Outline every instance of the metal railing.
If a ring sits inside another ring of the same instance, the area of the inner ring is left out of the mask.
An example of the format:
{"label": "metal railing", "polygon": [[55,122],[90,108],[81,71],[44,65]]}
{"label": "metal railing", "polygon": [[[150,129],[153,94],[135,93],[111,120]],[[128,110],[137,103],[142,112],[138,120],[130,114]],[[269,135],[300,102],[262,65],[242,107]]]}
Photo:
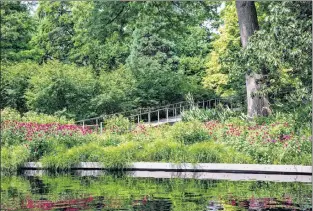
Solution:
{"label": "metal railing", "polygon": [[149,108],[141,108],[135,109],[128,111],[110,114],[78,121],[75,123],[81,125],[84,127],[96,127],[101,134],[104,129],[104,124],[105,120],[117,116],[121,115],[124,117],[129,119],[130,123],[130,130],[132,129],[132,125],[143,124],[152,124],[156,125],[162,123],[171,123],[176,122],[181,120],[182,113],[186,110],[196,107],[204,109],[210,109],[215,108],[219,103],[230,108],[230,109],[239,108],[246,103],[234,97],[229,98],[217,98],[206,100],[199,101],[195,103],[193,102],[184,101],[172,104],[161,106],[157,108],[147,107]]}

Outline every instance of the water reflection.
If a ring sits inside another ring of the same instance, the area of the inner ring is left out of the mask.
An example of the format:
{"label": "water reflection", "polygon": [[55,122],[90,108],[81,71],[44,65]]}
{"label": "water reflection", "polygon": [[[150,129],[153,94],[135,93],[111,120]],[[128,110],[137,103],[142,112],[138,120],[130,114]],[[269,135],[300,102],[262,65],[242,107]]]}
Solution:
{"label": "water reflection", "polygon": [[175,210],[180,211],[191,210],[198,211],[209,210],[213,211],[224,210],[312,210],[311,194],[312,190],[310,183],[286,183],[264,182],[228,181],[206,180],[182,179],[165,179],[131,178],[124,175],[106,175],[98,177],[85,176],[81,177],[66,174],[65,175],[43,176],[39,177],[11,176],[1,177],[1,210],[65,210],[69,211],[80,210],[125,210],[148,211],[168,211]]}

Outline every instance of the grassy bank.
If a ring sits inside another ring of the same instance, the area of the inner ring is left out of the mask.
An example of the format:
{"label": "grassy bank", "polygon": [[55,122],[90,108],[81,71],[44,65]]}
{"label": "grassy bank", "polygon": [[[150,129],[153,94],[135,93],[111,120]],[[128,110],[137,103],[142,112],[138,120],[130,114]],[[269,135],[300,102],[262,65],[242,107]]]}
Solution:
{"label": "grassy bank", "polygon": [[[45,167],[53,169],[66,169],[80,162],[101,162],[109,167],[120,168],[132,162],[169,162],[180,163],[184,162],[199,163],[236,163],[285,164],[311,165],[311,132],[309,128],[298,130],[291,121],[286,122],[282,121],[278,122],[275,118],[260,122],[256,121],[248,122],[239,118],[231,117],[221,120],[213,120],[202,122],[193,119],[187,122],[179,122],[172,126],[167,125],[151,128],[139,124],[134,131],[129,132],[122,129],[129,123],[120,124],[118,128],[107,129],[102,135],[96,134],[92,130],[73,125],[72,121],[49,116],[39,115],[34,113],[20,117],[15,111],[6,109],[2,113],[5,117],[1,123],[3,139],[1,143],[1,170],[15,171],[24,161],[41,161]],[[110,120],[110,125],[114,124],[114,120]],[[118,122],[122,122],[119,117]]]}

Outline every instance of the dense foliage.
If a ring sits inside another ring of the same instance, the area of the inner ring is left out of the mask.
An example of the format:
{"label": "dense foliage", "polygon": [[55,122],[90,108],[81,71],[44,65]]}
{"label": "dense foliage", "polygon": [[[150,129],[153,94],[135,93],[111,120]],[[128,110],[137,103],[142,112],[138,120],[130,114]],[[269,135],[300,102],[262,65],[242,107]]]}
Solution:
{"label": "dense foliage", "polygon": [[1,44],[1,60],[13,62],[14,61],[21,61],[27,59],[31,59],[35,60],[39,56],[35,52],[36,50],[32,48],[30,42],[36,30],[36,22],[34,18],[30,14],[29,7],[28,3],[24,3],[11,1],[7,1],[5,2],[1,2],[1,38],[0,36]]}
{"label": "dense foliage", "polygon": [[[99,161],[112,168],[118,168],[132,161],[260,163],[291,164],[311,165],[312,89],[312,2],[256,2],[257,16],[260,27],[249,39],[248,45],[243,49],[241,45],[235,2],[210,2],[202,1],[180,2],[140,2],[134,1],[103,2],[99,1],[89,2],[66,1],[38,2],[36,7],[28,2],[1,2],[1,85],[0,96],[1,122],[1,169],[14,170],[26,161],[42,161],[46,167],[66,169],[81,161]],[[103,135],[96,134],[93,128],[73,125],[76,120],[143,107],[155,107],[183,100],[187,96],[197,99],[226,97],[236,100],[241,108],[235,111],[218,106],[216,100],[212,110],[200,110],[195,107],[183,113],[183,121],[171,127],[167,125],[153,129],[139,123],[130,133],[131,122],[121,116],[106,120]],[[247,98],[245,76],[256,72],[266,77],[256,82],[262,86],[258,94],[266,95],[270,101],[269,117],[247,118],[241,103]]]}
{"label": "dense foliage", "polygon": [[[312,27],[310,2],[286,2],[282,4],[274,2],[262,2],[256,3],[260,29],[250,40],[249,45],[245,50],[241,50],[237,16],[234,2],[221,3],[215,2],[40,2],[36,10],[33,4],[24,2],[11,2],[1,3],[1,50],[2,54],[1,73],[2,77],[1,98],[1,108],[9,106],[23,113],[31,110],[79,119],[136,108],[171,103],[182,100],[187,93],[191,93],[196,99],[217,96],[238,96],[245,99],[244,76],[248,70],[252,72],[261,72],[267,75],[263,92],[268,94],[274,110],[289,112],[300,107],[297,105],[311,101],[311,31]],[[304,107],[302,113],[311,110],[309,105]]]}
{"label": "dense foliage", "polygon": [[99,129],[74,125],[68,120],[41,114],[29,113],[22,117],[14,110],[6,109],[0,114],[5,117],[1,125],[2,130],[1,155],[2,162],[1,169],[13,171],[26,161],[41,161],[47,167],[54,169],[67,169],[79,162],[101,162],[111,168],[120,168],[131,162],[141,161],[152,162],[173,162],[178,163],[187,162],[196,163],[200,162],[207,163],[227,163],[294,164],[311,165],[312,136],[310,128],[302,128],[300,132],[296,126],[297,122],[293,121],[291,117],[278,117],[270,119],[257,119],[253,122],[247,122],[237,117],[225,116],[221,122],[218,115],[214,120],[206,120],[204,124],[196,120],[177,123],[172,126],[165,125],[154,128],[146,125],[138,125],[130,131],[130,121],[120,116],[106,121],[102,134],[96,133]]}

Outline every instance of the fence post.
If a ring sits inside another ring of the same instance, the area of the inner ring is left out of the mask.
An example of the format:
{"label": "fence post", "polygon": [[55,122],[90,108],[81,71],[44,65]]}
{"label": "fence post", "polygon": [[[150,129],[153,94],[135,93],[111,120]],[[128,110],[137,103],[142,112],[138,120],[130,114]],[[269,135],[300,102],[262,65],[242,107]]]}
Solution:
{"label": "fence post", "polygon": [[100,122],[100,134],[104,133],[103,132],[103,122]]}
{"label": "fence post", "polygon": [[158,111],[158,124],[159,122],[159,109]]}
{"label": "fence post", "polygon": [[148,116],[148,122],[150,125],[151,120],[150,109],[149,107]]}
{"label": "fence post", "polygon": [[182,107],[180,102],[179,111],[180,109],[180,115],[182,113],[182,109],[180,108]]}
{"label": "fence post", "polygon": [[175,120],[177,120],[177,117],[176,108],[174,109],[175,115]]}
{"label": "fence post", "polygon": [[168,116],[168,108],[166,108],[166,115],[167,123],[169,121]]}
{"label": "fence post", "polygon": [[137,121],[138,119],[138,125],[140,122],[140,116],[138,114]]}
{"label": "fence post", "polygon": [[96,119],[96,126],[97,128],[96,129],[98,134],[99,127],[98,123],[98,119]]}
{"label": "fence post", "polygon": [[203,101],[203,108],[202,106],[203,110],[205,106],[204,99]]}
{"label": "fence post", "polygon": [[84,125],[85,122],[83,120],[83,130],[84,128],[84,127],[85,123]]}

